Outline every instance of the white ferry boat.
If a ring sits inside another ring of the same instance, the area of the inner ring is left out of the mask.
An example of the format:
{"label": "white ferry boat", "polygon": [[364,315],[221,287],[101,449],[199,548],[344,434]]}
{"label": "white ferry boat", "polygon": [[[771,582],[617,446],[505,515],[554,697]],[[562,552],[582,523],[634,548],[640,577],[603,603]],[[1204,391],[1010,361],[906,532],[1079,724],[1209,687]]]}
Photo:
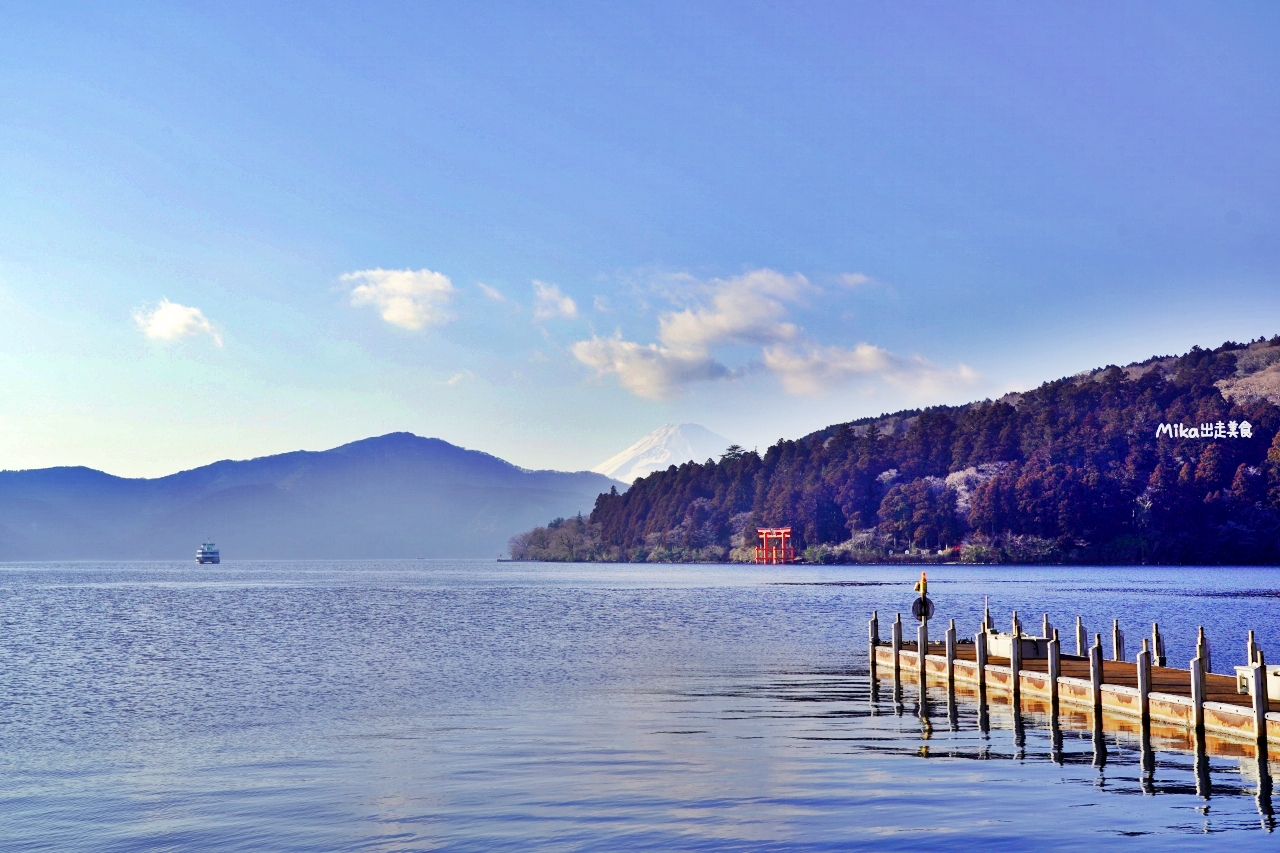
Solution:
{"label": "white ferry boat", "polygon": [[196,562],[199,564],[220,564],[220,553],[215,544],[211,542],[204,542],[198,550],[196,556]]}

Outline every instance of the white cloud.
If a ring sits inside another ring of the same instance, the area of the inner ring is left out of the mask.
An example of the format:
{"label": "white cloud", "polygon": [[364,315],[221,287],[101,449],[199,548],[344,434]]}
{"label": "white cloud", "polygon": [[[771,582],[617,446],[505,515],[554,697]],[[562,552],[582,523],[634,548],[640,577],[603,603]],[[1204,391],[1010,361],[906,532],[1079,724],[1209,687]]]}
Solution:
{"label": "white cloud", "polygon": [[155,308],[149,311],[144,308],[133,311],[133,319],[145,336],[151,339],[168,341],[198,334],[208,334],[218,347],[222,347],[222,338],[200,309],[172,302],[163,297]]}
{"label": "white cloud", "polygon": [[819,395],[838,385],[857,380],[881,380],[904,390],[923,393],[975,382],[978,375],[962,364],[954,369],[942,368],[920,357],[904,358],[864,342],[853,349],[822,345],[806,338],[801,329],[788,319],[788,305],[817,290],[801,274],[788,275],[762,268],[734,278],[713,280],[704,289],[707,295],[702,303],[660,316],[656,343],[644,344],[623,339],[620,333],[611,338],[594,337],[572,345],[573,356],[600,376],[611,374],[630,392],[649,399],[668,399],[683,391],[690,382],[735,378],[753,367],[730,368],[716,359],[717,348],[741,344],[759,346],[763,367],[776,375],[788,394]]}
{"label": "white cloud", "polygon": [[[579,361],[595,370],[598,376],[614,373],[622,386],[641,397],[660,400],[676,396],[689,382],[730,378],[742,375],[746,369],[732,370],[714,359],[713,352],[717,346],[745,343],[761,344],[792,340],[800,333],[798,327],[784,319],[787,312],[784,302],[792,302],[814,289],[802,275],[787,276],[764,268],[730,279],[718,279],[710,282],[708,303],[665,314],[659,318],[658,343],[646,345],[624,340],[619,333],[612,338],[594,338],[574,344],[571,351]],[[685,276],[685,284],[695,281]]]}
{"label": "white cloud", "polygon": [[640,397],[656,400],[668,399],[692,381],[726,378],[734,373],[708,356],[673,352],[655,344],[644,345],[622,339],[620,333],[611,338],[594,337],[573,344],[571,351],[580,362],[596,370],[597,375],[615,374],[623,387]]}
{"label": "white cloud", "polygon": [[437,325],[451,320],[454,316],[448,307],[455,290],[448,276],[427,269],[415,270],[385,270],[381,268],[348,273],[341,276],[340,281],[357,284],[349,293],[352,306],[372,305],[377,308],[383,320],[393,325],[410,330],[419,330],[429,325]]}
{"label": "white cloud", "polygon": [[819,396],[853,379],[879,379],[901,389],[921,394],[934,393],[956,387],[973,385],[981,377],[962,363],[954,369],[943,368],[919,356],[905,358],[873,345],[862,343],[851,349],[835,346],[808,345],[800,348],[778,345],[764,348],[764,366],[776,375],[787,392],[794,395]]}
{"label": "white cloud", "polygon": [[658,337],[662,344],[673,351],[687,355],[705,354],[718,345],[730,343],[766,343],[793,339],[800,330],[794,324],[780,320],[788,313],[782,302],[796,302],[806,291],[814,290],[803,275],[786,276],[772,270],[762,269],[731,279],[713,281],[710,305],[667,314],[660,318]]}
{"label": "white cloud", "polygon": [[504,294],[494,288],[482,283],[477,283],[477,286],[486,297],[494,302],[505,303],[508,301]]}
{"label": "white cloud", "polygon": [[851,377],[882,374],[896,367],[897,358],[879,347],[864,343],[851,350],[836,346],[813,346],[798,350],[788,346],[775,346],[764,349],[765,366],[778,376],[784,387],[789,393],[801,395],[815,395],[823,393],[833,384]]}
{"label": "white cloud", "polygon": [[872,278],[864,273],[858,272],[853,273],[845,273],[839,277],[840,283],[846,287],[855,288],[868,284],[872,282]]}
{"label": "white cloud", "polygon": [[568,318],[574,318],[578,316],[578,308],[573,299],[563,293],[557,285],[535,280],[532,284],[535,294],[535,303],[534,316],[537,321],[559,317]]}
{"label": "white cloud", "polygon": [[450,378],[443,380],[440,384],[451,386],[456,385],[465,380],[474,378],[474,374],[469,370],[454,373]]}
{"label": "white cloud", "polygon": [[597,312],[608,313],[612,311],[611,303],[606,296],[598,295],[593,296],[593,307]]}

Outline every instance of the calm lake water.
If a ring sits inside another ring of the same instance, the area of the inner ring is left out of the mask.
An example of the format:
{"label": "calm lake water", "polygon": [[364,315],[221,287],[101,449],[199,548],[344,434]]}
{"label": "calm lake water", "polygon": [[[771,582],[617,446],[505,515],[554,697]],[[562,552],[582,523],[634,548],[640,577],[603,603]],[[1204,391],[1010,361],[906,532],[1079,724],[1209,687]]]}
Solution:
{"label": "calm lake water", "polygon": [[[592,566],[449,561],[369,563],[44,564],[0,566],[0,849],[5,851],[270,850],[816,850],[1273,849],[1280,846],[1259,796],[1256,761],[1212,758],[1210,797],[1198,796],[1190,754],[1159,751],[1153,779],[1144,785],[1135,741],[1108,733],[1101,768],[1089,733],[1067,733],[1061,763],[1054,763],[1044,719],[1029,715],[1019,736],[1006,707],[984,735],[973,705],[922,723],[912,693],[900,707],[883,691],[873,700],[867,676],[866,618],[878,607],[885,633],[893,612],[908,609],[916,570],[877,567]],[[1083,614],[1090,632],[1108,633],[1112,616],[1120,616],[1133,646],[1160,620],[1172,665],[1186,666],[1197,625],[1206,625],[1220,673],[1243,661],[1246,629],[1253,627],[1270,657],[1280,661],[1280,569],[1125,569],[945,567],[930,573],[939,626],[955,616],[964,635],[975,631],[985,595],[1000,625],[1016,607],[1032,628],[1045,610],[1061,629]]]}

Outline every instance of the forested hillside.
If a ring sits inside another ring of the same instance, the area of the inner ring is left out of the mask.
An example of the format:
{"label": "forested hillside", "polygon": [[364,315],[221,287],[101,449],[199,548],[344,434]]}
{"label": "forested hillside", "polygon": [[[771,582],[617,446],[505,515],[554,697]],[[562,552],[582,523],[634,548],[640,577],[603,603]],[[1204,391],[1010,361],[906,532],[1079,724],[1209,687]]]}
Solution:
{"label": "forested hillside", "polygon": [[938,407],[839,424],[800,439],[780,441],[761,455],[734,447],[717,461],[672,467],[599,497],[589,518],[560,520],[512,539],[512,555],[518,559],[679,560],[748,559],[757,526],[790,526],[809,561],[960,560],[977,562],[1280,563],[1280,341],[1279,337],[1155,359],[1123,368],[1113,366],[1046,384],[1029,392],[957,407]]}

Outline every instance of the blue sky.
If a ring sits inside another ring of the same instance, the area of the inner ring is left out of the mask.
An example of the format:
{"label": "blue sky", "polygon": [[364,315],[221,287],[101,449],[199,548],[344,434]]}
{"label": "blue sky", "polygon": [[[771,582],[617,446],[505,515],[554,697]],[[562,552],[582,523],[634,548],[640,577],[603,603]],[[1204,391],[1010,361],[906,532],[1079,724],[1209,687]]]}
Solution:
{"label": "blue sky", "polygon": [[1272,4],[489,4],[315,5],[5,5],[0,34],[0,468],[85,464],[132,477],[405,430],[492,452],[526,467],[588,468],[665,422],[697,422],[750,447],[884,410],[989,397],[1089,368],[1280,332],[1280,9]]}

